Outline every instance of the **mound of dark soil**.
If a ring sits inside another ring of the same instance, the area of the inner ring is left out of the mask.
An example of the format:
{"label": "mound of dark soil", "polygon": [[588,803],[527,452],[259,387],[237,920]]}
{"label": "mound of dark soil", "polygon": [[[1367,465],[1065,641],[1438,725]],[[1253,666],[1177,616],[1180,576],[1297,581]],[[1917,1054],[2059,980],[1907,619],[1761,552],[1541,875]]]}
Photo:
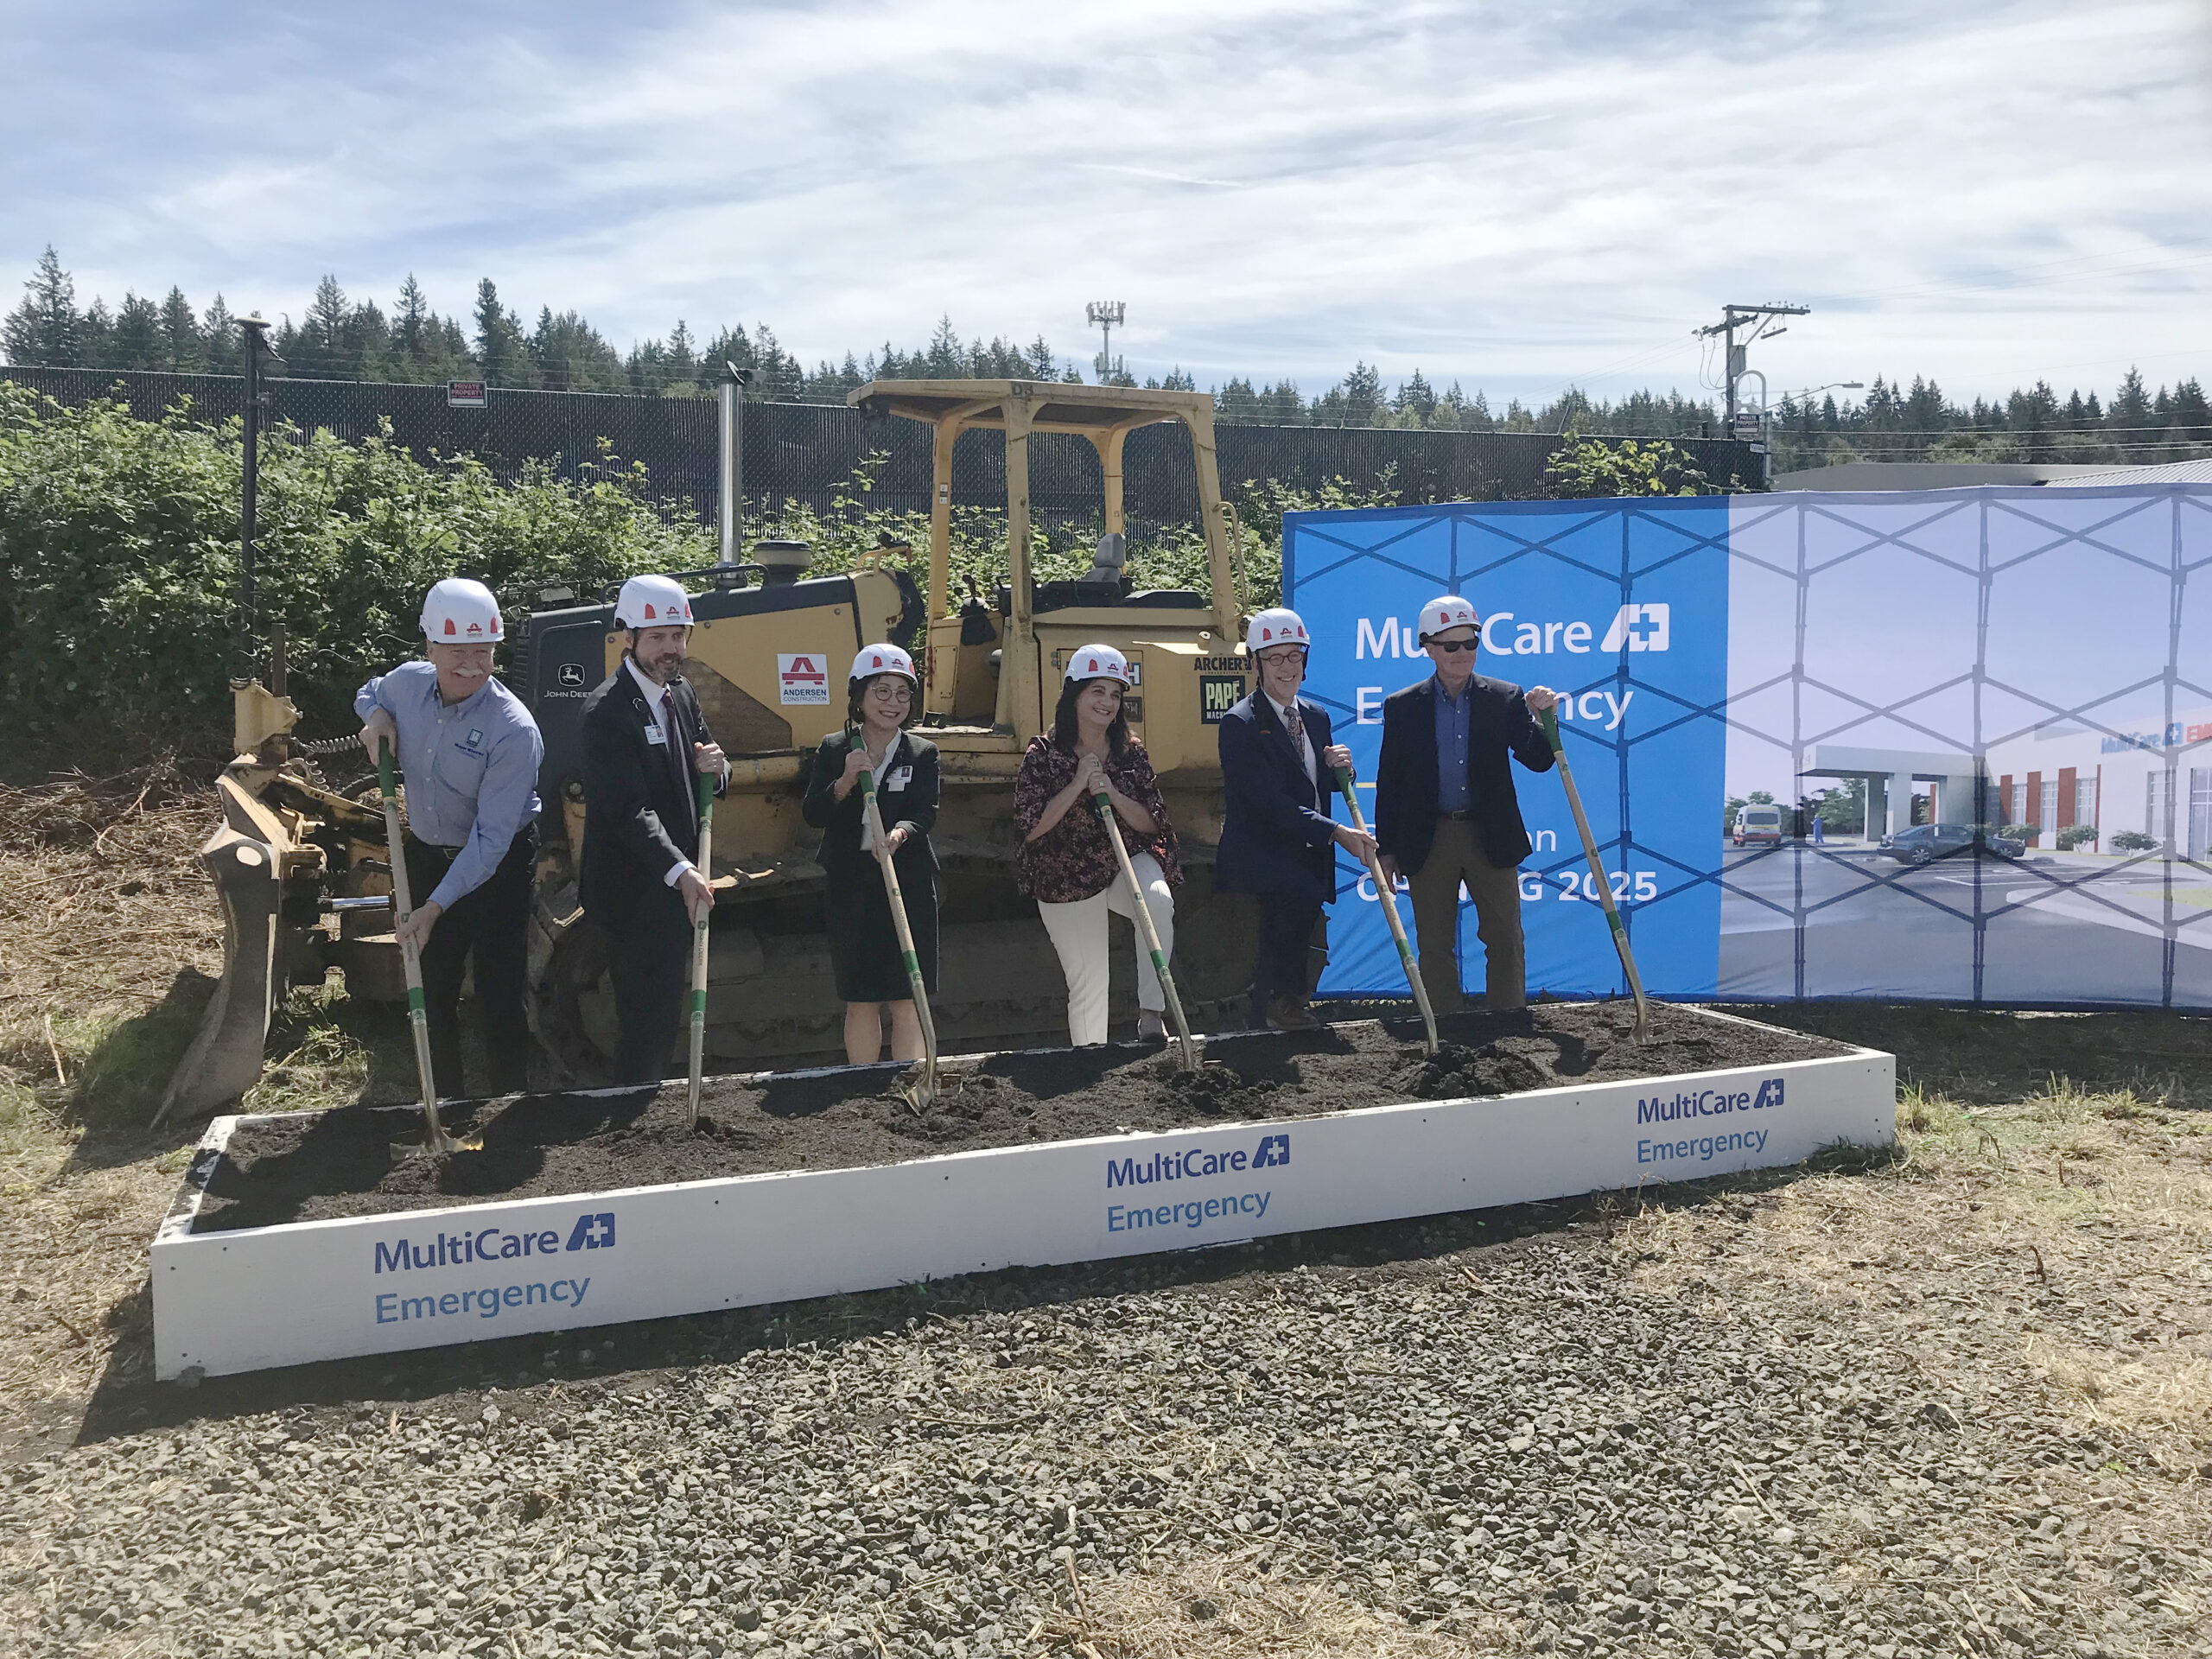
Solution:
{"label": "mound of dark soil", "polygon": [[1675,1007],[1655,1007],[1653,1042],[1635,1045],[1626,1009],[1611,1003],[1554,1003],[1500,1017],[1471,1013],[1442,1021],[1443,1051],[1424,1056],[1415,1022],[1361,1020],[1301,1033],[1255,1033],[1210,1039],[1203,1071],[1179,1073],[1173,1050],[1127,1046],[1005,1053],[968,1063],[926,1112],[918,1113],[897,1092],[905,1069],[888,1065],[709,1081],[698,1131],[685,1125],[683,1086],[526,1096],[506,1103],[449,1107],[448,1127],[482,1140],[482,1150],[440,1160],[410,1154],[403,1142],[420,1139],[416,1113],[364,1108],[241,1123],[210,1176],[198,1231],[450,1205],[480,1199],[550,1196],[779,1171],[868,1166],[948,1152],[1176,1128],[1198,1123],[1305,1116],[1421,1099],[1495,1096],[1580,1082],[1616,1081],[1847,1053],[1847,1045]]}

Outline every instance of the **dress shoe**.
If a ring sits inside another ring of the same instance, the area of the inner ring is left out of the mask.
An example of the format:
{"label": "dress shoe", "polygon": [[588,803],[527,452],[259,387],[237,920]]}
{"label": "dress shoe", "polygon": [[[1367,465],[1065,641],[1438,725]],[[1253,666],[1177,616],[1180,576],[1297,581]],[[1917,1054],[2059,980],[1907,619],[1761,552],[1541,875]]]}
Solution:
{"label": "dress shoe", "polygon": [[1163,1012],[1152,1010],[1141,1010],[1136,1030],[1137,1040],[1143,1043],[1164,1045],[1169,1039]]}
{"label": "dress shoe", "polygon": [[1282,995],[1272,999],[1268,1008],[1268,1022],[1274,1029],[1287,1031],[1307,1031],[1319,1028],[1321,1022],[1311,1013],[1307,997],[1301,995]]}

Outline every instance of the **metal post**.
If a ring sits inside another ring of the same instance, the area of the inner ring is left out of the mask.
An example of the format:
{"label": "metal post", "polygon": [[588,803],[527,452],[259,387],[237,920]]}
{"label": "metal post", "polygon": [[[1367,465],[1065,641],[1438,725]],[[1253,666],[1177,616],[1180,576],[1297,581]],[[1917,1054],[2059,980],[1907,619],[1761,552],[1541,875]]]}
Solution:
{"label": "metal post", "polygon": [[740,550],[743,545],[742,439],[744,389],[753,375],[725,361],[725,375],[718,388],[718,430],[719,487],[717,518],[720,540],[718,563],[732,567],[740,562]]}
{"label": "metal post", "polygon": [[253,645],[257,605],[255,561],[257,495],[257,467],[261,401],[260,364],[266,345],[264,333],[268,324],[256,316],[240,321],[245,336],[244,418],[239,575],[234,620],[232,681],[233,689],[244,687],[257,678]]}

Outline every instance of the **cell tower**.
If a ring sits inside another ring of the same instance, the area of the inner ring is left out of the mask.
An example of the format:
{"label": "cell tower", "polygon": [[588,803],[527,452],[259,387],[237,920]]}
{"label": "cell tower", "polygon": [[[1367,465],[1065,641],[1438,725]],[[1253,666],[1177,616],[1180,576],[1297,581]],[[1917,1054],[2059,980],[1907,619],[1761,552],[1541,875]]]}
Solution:
{"label": "cell tower", "polygon": [[1111,355],[1110,337],[1112,328],[1125,322],[1125,302],[1117,300],[1110,302],[1090,302],[1086,306],[1086,322],[1102,328],[1102,350],[1095,362],[1100,384],[1105,383],[1120,367]]}

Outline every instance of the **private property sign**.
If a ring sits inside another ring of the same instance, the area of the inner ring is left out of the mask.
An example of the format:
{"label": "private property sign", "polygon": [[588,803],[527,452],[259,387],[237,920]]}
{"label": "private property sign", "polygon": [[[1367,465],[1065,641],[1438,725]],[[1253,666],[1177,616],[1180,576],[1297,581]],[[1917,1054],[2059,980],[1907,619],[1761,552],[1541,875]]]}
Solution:
{"label": "private property sign", "polygon": [[1488,1098],[1410,1103],[1326,1115],[971,1151],[874,1167],[796,1171],[211,1232],[195,1230],[200,1203],[240,1117],[216,1119],[150,1251],[157,1376],[210,1375],[857,1292],[1001,1268],[1065,1264],[1790,1165],[1838,1141],[1885,1145],[1894,1137],[1895,1059],[1864,1048],[1844,1055]]}
{"label": "private property sign", "polygon": [[480,381],[454,381],[448,384],[448,405],[453,408],[483,409],[487,405],[486,382]]}

